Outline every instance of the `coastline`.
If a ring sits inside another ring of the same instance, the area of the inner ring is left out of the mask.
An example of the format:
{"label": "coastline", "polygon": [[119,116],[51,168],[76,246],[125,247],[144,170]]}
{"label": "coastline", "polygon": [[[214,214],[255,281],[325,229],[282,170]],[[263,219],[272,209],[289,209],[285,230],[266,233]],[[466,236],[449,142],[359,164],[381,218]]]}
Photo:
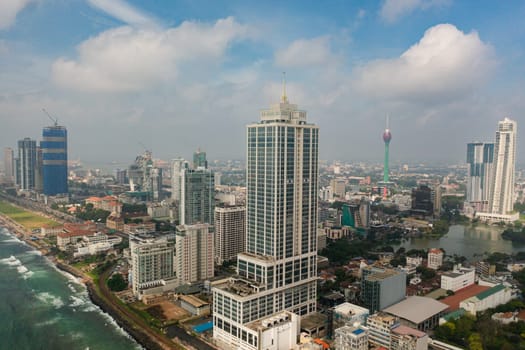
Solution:
{"label": "coastline", "polygon": [[149,350],[164,350],[162,346],[148,336],[141,328],[133,324],[120,315],[117,309],[98,295],[96,288],[93,282],[89,280],[81,273],[71,266],[57,260],[43,248],[29,238],[30,233],[24,228],[16,222],[2,213],[0,213],[0,226],[5,227],[8,231],[19,239],[24,243],[34,249],[41,252],[43,257],[53,264],[59,270],[70,274],[79,279],[82,284],[86,287],[90,301],[112,318],[118,326],[124,330],[130,338],[134,339],[142,348]]}

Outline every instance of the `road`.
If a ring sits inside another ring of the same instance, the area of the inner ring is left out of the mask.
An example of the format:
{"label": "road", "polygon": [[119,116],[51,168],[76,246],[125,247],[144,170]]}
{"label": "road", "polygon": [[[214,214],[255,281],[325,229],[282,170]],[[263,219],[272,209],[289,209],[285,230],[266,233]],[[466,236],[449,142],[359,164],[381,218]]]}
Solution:
{"label": "road", "polygon": [[176,325],[172,325],[167,327],[167,334],[169,338],[175,338],[175,337],[179,339],[185,343],[190,345],[194,348],[198,350],[216,350],[216,349],[203,341],[189,334],[183,329]]}

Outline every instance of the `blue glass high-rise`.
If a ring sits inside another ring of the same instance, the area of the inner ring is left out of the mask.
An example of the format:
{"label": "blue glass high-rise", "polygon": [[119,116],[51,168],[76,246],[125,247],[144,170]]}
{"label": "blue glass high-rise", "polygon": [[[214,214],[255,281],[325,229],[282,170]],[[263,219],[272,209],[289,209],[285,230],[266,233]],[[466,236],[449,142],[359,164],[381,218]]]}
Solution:
{"label": "blue glass high-rise", "polygon": [[42,155],[43,161],[43,191],[45,195],[68,194],[68,178],[67,155],[67,129],[62,126],[55,125],[53,126],[45,127],[43,130],[43,139],[41,142]]}

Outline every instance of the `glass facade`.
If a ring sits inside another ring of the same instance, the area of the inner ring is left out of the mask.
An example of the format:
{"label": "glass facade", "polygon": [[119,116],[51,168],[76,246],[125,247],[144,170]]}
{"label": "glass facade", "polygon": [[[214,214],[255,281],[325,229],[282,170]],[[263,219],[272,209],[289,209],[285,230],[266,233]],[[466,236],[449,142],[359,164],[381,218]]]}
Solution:
{"label": "glass facade", "polygon": [[35,188],[37,167],[37,150],[36,141],[26,137],[25,139],[18,141],[18,158],[16,161],[16,184],[23,190],[32,190]]}
{"label": "glass facade", "polygon": [[207,169],[200,168],[196,170],[190,169],[184,169],[181,178],[181,192],[180,215],[181,224],[190,225],[198,223],[203,223],[214,224],[215,192],[214,173]]}
{"label": "glass facade", "polygon": [[43,128],[43,139],[40,144],[42,151],[42,158],[43,190],[44,195],[51,195],[64,194],[68,193],[67,139],[67,128],[60,126],[52,126]]}
{"label": "glass facade", "polygon": [[214,337],[237,348],[247,349],[256,348],[257,334],[252,340],[250,323],[286,310],[303,316],[316,310],[317,260],[318,154],[318,126],[306,123],[306,112],[300,110],[283,95],[282,102],[260,112],[261,122],[247,126],[246,253],[239,254],[237,262],[239,280],[232,281],[231,285],[214,289]]}

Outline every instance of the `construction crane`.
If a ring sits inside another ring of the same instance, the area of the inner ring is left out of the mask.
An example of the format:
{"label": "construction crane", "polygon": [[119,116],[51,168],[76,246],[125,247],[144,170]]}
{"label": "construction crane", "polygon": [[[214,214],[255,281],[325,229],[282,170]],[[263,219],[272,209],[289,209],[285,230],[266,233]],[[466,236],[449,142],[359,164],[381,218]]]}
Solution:
{"label": "construction crane", "polygon": [[45,108],[42,108],[42,110],[49,118],[50,119],[54,122],[54,125],[55,127],[58,126],[58,120],[57,118],[53,118],[47,111]]}

